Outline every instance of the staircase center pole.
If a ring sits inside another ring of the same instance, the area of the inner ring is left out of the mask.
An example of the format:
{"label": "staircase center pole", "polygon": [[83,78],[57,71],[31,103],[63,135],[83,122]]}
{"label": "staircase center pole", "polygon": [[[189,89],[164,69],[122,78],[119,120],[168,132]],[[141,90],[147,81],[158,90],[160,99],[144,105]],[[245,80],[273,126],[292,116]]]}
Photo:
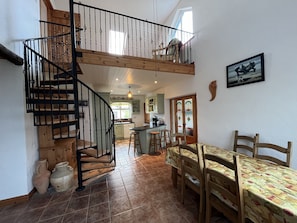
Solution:
{"label": "staircase center pole", "polygon": [[[72,65],[72,71],[73,79],[74,97],[75,115],[75,119],[78,120],[76,123],[76,130],[80,129],[79,128],[79,115],[78,96],[77,76],[77,72],[76,49],[76,34],[74,16],[74,6],[73,0],[69,0],[70,20],[71,37]],[[78,173],[77,174],[78,182],[78,186],[77,191],[81,191],[85,188],[83,185],[81,163],[81,152],[76,149],[77,169]],[[77,142],[76,145],[77,147]]]}

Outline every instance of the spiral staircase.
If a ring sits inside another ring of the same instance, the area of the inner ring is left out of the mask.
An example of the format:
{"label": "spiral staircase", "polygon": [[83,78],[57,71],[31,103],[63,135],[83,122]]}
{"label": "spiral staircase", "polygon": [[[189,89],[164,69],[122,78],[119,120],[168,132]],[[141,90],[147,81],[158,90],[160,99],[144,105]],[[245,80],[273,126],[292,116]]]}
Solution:
{"label": "spiral staircase", "polygon": [[[47,26],[63,27],[58,35],[32,39],[24,41],[24,64],[25,84],[27,112],[33,113],[34,119],[34,125],[39,128],[46,127],[51,130],[40,144],[44,143],[44,140],[53,142],[53,149],[57,146],[70,141],[74,144],[73,155],[77,163],[73,167],[77,170],[78,190],[82,190],[91,181],[108,172],[113,170],[116,164],[115,152],[114,121],[114,116],[112,110],[107,102],[97,93],[84,83],[77,78],[79,71],[79,67],[76,63],[75,49],[72,42],[70,26],[66,27],[59,24],[48,23]],[[78,28],[75,32],[79,32]]]}

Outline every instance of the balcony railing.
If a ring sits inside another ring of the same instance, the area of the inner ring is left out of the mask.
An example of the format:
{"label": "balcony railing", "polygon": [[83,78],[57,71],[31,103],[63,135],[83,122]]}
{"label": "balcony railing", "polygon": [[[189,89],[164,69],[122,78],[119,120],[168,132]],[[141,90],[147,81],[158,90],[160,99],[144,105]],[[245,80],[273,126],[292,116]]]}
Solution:
{"label": "balcony railing", "polygon": [[[98,8],[80,3],[74,2],[74,12],[79,15],[75,22],[75,27],[81,27],[82,29],[77,38],[78,47],[83,49],[121,55],[163,60],[167,60],[179,63],[192,63],[191,48],[191,44],[193,37],[192,33],[187,32],[170,27],[125,15]],[[177,41],[177,43],[169,45],[170,42]]]}

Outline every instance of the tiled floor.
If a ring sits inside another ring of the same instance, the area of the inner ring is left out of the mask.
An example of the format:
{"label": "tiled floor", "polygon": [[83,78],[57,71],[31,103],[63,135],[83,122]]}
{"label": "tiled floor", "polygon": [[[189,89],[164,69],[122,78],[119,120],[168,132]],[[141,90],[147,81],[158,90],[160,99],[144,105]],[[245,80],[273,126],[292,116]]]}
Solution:
{"label": "tiled floor", "polygon": [[[153,223],[184,223],[197,222],[197,197],[191,191],[187,190],[185,202],[183,206],[179,200],[179,190],[173,187],[171,181],[171,168],[164,163],[165,152],[158,156],[143,155],[135,158],[132,151],[128,156],[127,141],[121,141],[116,145],[117,161],[117,167],[113,172],[95,181],[86,187],[84,191],[80,192],[76,192],[74,187],[71,191],[57,193],[51,187],[46,194],[42,195],[35,193],[29,202],[0,208],[0,223],[58,223],[62,222],[77,223],[115,223],[119,222],[128,223],[148,222]],[[224,223],[228,222],[223,218],[218,216],[212,218],[212,223]]]}

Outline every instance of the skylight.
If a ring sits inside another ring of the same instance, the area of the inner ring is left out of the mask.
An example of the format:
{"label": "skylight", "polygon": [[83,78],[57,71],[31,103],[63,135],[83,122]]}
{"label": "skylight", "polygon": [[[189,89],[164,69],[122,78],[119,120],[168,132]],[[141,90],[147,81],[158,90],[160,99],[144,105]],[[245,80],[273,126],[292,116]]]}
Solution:
{"label": "skylight", "polygon": [[109,35],[109,53],[114,54],[123,55],[124,46],[125,40],[125,36],[124,32],[114,31],[115,30],[110,30]]}

